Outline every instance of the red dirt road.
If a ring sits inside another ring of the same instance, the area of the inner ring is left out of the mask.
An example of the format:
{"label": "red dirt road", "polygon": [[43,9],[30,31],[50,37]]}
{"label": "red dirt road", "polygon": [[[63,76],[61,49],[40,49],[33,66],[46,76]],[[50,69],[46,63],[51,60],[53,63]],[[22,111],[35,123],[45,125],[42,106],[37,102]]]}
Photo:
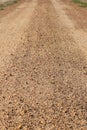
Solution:
{"label": "red dirt road", "polygon": [[80,21],[77,28],[77,20],[74,14],[70,15],[69,10],[72,9],[75,11],[80,11],[80,7],[76,7],[76,10],[73,4],[70,4],[68,0],[62,1],[64,0],[25,0],[24,2],[19,4],[11,11],[5,15],[2,16],[0,20],[0,130],[87,130],[87,34],[86,25],[84,30],[80,25]]}

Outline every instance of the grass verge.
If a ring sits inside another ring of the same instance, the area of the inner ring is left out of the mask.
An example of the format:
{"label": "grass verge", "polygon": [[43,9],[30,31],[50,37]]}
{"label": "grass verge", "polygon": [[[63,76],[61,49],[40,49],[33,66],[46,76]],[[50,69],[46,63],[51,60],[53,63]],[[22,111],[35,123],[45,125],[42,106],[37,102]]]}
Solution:
{"label": "grass verge", "polygon": [[86,0],[72,0],[73,2],[78,4],[82,7],[87,7],[87,3]]}
{"label": "grass verge", "polygon": [[5,8],[5,7],[9,6],[18,2],[20,0],[10,0],[2,4],[0,4],[0,10],[4,10]]}

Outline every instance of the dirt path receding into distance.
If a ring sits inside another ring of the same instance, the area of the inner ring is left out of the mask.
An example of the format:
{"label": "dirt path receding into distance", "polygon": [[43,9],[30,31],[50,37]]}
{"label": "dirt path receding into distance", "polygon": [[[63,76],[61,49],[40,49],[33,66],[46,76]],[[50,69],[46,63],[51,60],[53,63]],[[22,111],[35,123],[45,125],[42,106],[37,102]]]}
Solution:
{"label": "dirt path receding into distance", "polygon": [[87,130],[87,56],[86,52],[87,48],[86,42],[87,44],[86,31],[83,29],[79,29],[75,27],[75,22],[69,16],[66,12],[64,7],[71,7],[60,0],[33,0],[29,1],[27,0],[19,6],[13,11],[6,15],[0,19],[0,130]]}

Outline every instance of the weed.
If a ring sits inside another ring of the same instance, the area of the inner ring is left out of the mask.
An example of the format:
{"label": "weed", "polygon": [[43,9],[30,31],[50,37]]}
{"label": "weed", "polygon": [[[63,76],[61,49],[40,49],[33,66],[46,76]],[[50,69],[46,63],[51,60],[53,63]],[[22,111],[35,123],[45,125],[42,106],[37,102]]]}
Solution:
{"label": "weed", "polygon": [[4,10],[5,7],[9,6],[18,2],[20,0],[10,0],[2,4],[0,4],[0,10]]}
{"label": "weed", "polygon": [[72,0],[73,2],[78,4],[82,7],[87,7],[87,2],[82,0]]}

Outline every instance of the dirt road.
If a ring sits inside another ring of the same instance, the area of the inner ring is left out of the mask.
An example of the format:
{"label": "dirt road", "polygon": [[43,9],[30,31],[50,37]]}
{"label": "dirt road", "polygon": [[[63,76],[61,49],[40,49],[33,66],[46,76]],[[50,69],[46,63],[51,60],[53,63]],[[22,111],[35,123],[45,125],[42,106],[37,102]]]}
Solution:
{"label": "dirt road", "polygon": [[[69,0],[25,0],[25,1],[16,6],[13,10],[4,15],[0,19],[0,130],[87,130],[87,26],[81,29],[80,22],[77,24],[77,20],[74,13],[75,12],[81,11],[80,7],[74,7],[74,5],[69,3]],[[71,9],[73,9],[73,14],[69,14]],[[84,17],[81,12],[82,17]],[[84,12],[87,13],[87,11]]]}

